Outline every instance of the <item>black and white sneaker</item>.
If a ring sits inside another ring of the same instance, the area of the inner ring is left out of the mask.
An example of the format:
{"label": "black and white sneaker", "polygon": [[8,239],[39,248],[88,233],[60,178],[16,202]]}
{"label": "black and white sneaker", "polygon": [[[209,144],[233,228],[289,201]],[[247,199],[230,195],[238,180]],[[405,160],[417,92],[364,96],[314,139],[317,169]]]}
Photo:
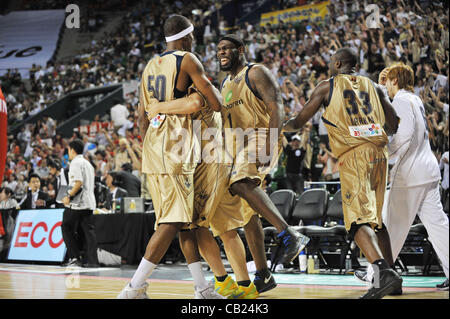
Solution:
{"label": "black and white sneaker", "polygon": [[367,271],[359,270],[355,270],[354,273],[354,277],[361,282],[365,284],[369,285],[372,283],[372,279],[370,277],[369,279],[368,273]]}
{"label": "black and white sneaker", "polygon": [[[356,270],[354,273],[354,277],[360,281],[361,282],[367,285],[372,285],[373,277],[373,270],[372,272],[359,270]],[[398,296],[403,294],[402,287],[403,286],[401,286],[390,293],[388,294],[391,296]]]}
{"label": "black and white sneaker", "polygon": [[449,291],[449,280],[447,279],[446,278],[445,282],[444,282],[440,284],[436,285],[436,288],[441,291]]}
{"label": "black and white sneaker", "polygon": [[284,264],[289,263],[296,258],[309,242],[310,238],[298,232],[289,225],[286,229],[277,236],[281,240],[281,244],[283,248],[283,254],[280,263]]}
{"label": "black and white sneaker", "polygon": [[255,277],[253,281],[254,285],[255,285],[258,292],[260,294],[264,292],[268,291],[276,287],[277,285],[273,276],[272,273],[268,272],[269,273],[265,275],[261,274],[263,273],[255,272]]}
{"label": "black and white sneaker", "polygon": [[380,270],[379,277],[379,287],[373,286],[369,289],[367,293],[360,297],[360,299],[380,299],[387,295],[392,294],[402,288],[402,284],[403,280],[398,274],[397,272],[391,269]]}
{"label": "black and white sneaker", "polygon": [[79,259],[75,258],[70,258],[67,262],[62,265],[62,267],[82,267],[82,263]]}

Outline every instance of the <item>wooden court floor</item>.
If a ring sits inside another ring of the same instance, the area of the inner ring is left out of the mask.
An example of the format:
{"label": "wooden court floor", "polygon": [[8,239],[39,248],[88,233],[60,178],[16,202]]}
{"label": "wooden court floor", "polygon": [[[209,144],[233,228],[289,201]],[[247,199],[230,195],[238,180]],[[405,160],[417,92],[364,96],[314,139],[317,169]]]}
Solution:
{"label": "wooden court floor", "polygon": [[[114,299],[129,280],[129,278],[108,277],[105,272],[105,276],[91,276],[76,272],[69,274],[53,274],[37,273],[9,270],[0,270],[0,299]],[[261,295],[260,299],[356,299],[366,291],[367,287],[357,286],[294,285],[288,284],[279,284],[278,287]],[[192,281],[159,279],[149,279],[148,296],[153,299],[192,299],[194,295],[193,285]],[[403,296],[393,297],[384,297],[388,299],[449,299],[449,293],[438,291],[433,288],[427,288],[405,287]]]}

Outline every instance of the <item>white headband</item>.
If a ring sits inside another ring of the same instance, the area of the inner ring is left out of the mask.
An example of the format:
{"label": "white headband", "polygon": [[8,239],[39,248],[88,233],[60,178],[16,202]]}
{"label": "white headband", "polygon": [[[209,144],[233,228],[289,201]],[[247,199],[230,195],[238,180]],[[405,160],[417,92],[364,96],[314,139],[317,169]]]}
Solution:
{"label": "white headband", "polygon": [[182,38],[192,32],[193,32],[194,28],[192,24],[189,27],[182,31],[174,35],[167,37],[165,37],[167,43],[168,42],[172,42]]}

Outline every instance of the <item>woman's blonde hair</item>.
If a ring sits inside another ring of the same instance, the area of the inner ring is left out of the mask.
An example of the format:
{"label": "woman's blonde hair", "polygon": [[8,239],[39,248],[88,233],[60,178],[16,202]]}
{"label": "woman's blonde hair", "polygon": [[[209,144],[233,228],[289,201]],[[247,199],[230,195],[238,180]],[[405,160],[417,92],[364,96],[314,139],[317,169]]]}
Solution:
{"label": "woman's blonde hair", "polygon": [[397,84],[399,89],[404,89],[409,91],[414,92],[414,73],[411,67],[403,63],[398,63],[389,67],[388,73],[387,73],[386,77],[390,80],[397,79]]}

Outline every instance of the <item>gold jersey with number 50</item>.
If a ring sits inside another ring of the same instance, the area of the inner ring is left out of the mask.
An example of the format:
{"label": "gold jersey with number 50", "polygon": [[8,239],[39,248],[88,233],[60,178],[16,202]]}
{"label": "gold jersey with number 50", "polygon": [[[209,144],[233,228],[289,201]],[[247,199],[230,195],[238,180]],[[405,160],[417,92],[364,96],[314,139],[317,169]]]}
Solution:
{"label": "gold jersey with number 50", "polygon": [[[192,119],[190,115],[179,115],[159,114],[149,121],[149,126],[144,140],[143,147],[142,172],[149,174],[193,174],[198,160],[199,152],[199,147],[198,142],[194,137],[194,133]],[[168,51],[149,61],[143,72],[141,83],[141,100],[147,112],[150,104],[156,101],[162,102],[184,97],[188,91],[182,92],[176,89],[177,80],[180,72],[182,59],[189,52],[177,51]]]}
{"label": "gold jersey with number 50", "polygon": [[379,147],[384,147],[388,142],[388,138],[384,130],[385,120],[384,111],[376,89],[372,81],[368,77],[357,75],[340,74],[330,79],[330,92],[329,101],[322,116],[323,121],[327,127],[329,138],[330,147],[334,155],[338,157],[349,150],[366,143],[371,143]]}

